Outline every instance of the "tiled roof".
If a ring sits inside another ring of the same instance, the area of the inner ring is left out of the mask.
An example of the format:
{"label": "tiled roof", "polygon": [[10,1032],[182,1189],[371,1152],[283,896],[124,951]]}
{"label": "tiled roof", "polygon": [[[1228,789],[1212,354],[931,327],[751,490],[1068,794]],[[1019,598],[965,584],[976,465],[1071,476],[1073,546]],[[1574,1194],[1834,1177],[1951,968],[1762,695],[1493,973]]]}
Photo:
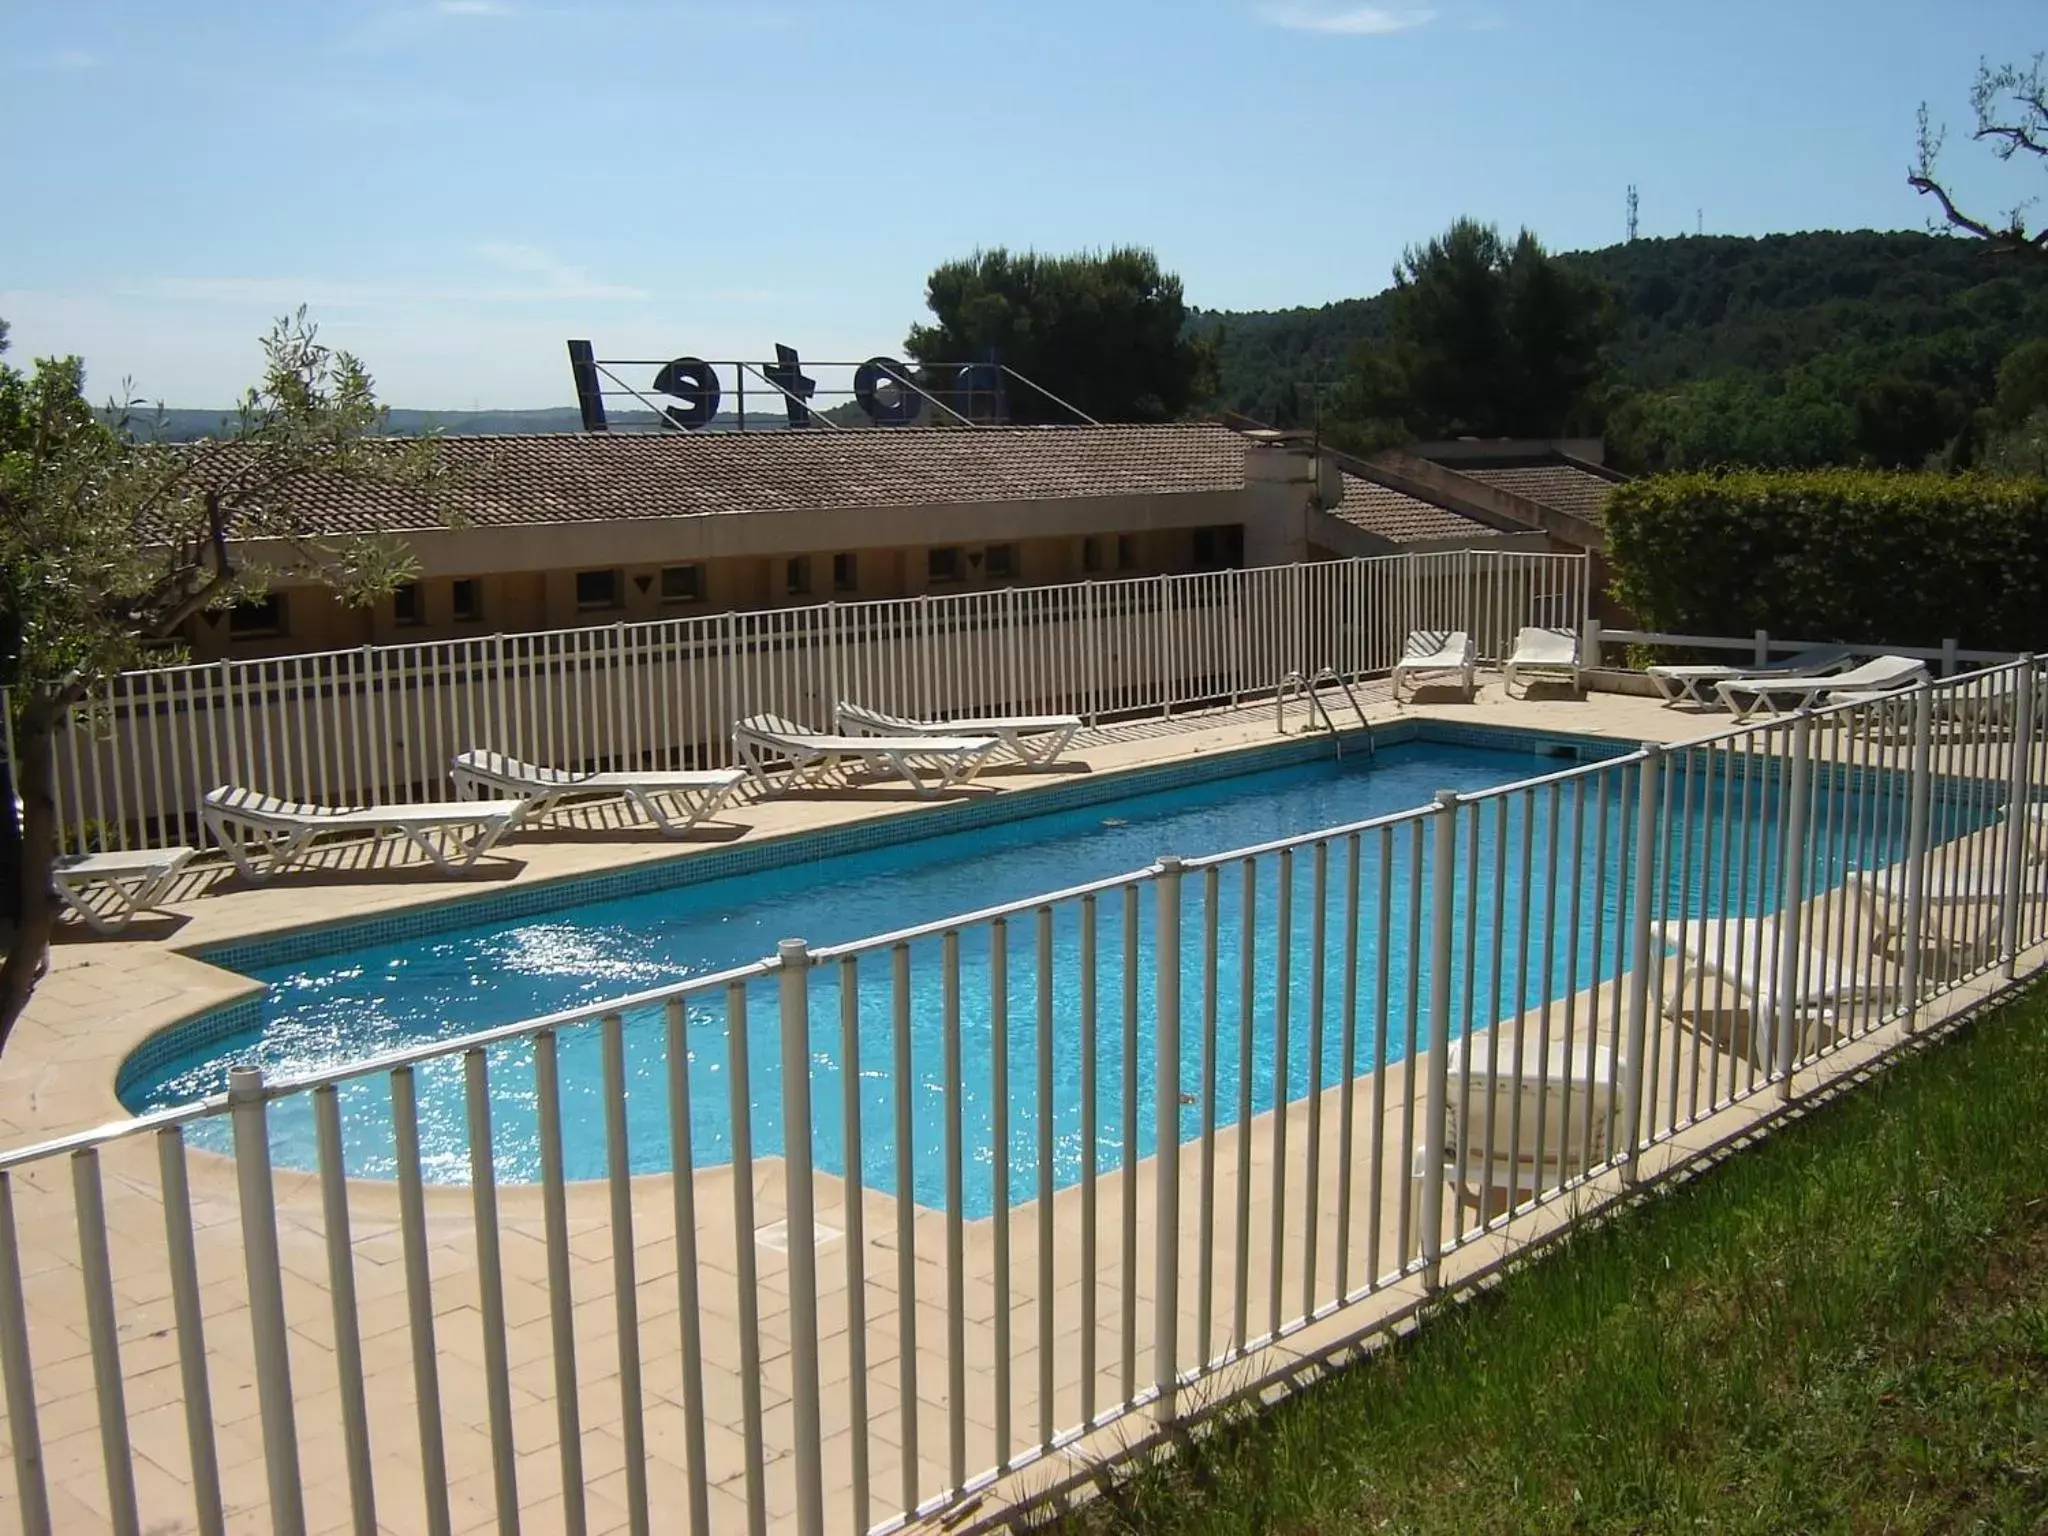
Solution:
{"label": "tiled roof", "polygon": [[1457,472],[1555,509],[1595,523],[1602,522],[1608,497],[1615,488],[1615,483],[1566,463],[1549,463],[1533,465],[1498,467],[1453,465]]}
{"label": "tiled roof", "polygon": [[1499,534],[1497,529],[1457,513],[1348,473],[1344,475],[1344,494],[1341,502],[1330,510],[1338,517],[1366,531],[1396,543],[1460,539],[1491,539]]}
{"label": "tiled roof", "polygon": [[[978,429],[882,429],[712,433],[511,435],[443,438],[444,460],[458,475],[449,509],[470,527],[593,522],[683,516],[1225,491],[1245,486],[1245,439],[1217,424]],[[337,534],[410,530],[440,526],[416,498],[393,487],[339,481],[312,489],[307,499],[322,532]]]}

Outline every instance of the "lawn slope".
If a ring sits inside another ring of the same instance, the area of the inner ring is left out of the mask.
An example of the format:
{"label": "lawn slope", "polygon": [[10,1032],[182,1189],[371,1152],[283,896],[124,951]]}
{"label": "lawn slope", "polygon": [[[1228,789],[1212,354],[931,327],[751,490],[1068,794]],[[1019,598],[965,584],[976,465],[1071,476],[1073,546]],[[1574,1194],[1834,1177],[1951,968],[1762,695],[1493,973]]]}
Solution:
{"label": "lawn slope", "polygon": [[2048,1529],[2048,989],[2041,988],[1604,1228],[1583,1235],[1474,1303],[1444,1311],[1414,1336],[1263,1414],[1241,1418],[1188,1454],[1066,1517],[1068,1535],[1273,1532],[1304,1536],[1373,1531],[2026,1531]]}

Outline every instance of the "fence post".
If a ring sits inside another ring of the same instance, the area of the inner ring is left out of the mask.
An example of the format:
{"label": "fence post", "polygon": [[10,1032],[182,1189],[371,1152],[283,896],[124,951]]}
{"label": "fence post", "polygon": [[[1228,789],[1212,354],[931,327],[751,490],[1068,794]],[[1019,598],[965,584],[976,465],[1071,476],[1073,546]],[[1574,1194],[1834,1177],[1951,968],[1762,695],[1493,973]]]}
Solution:
{"label": "fence post", "polygon": [[1959,664],[1958,656],[1959,642],[1956,638],[1946,638],[1942,641],[1940,663],[1940,676],[1946,678],[1956,675]]}
{"label": "fence post", "polygon": [[1172,646],[1173,626],[1170,611],[1173,595],[1173,579],[1163,571],[1157,578],[1157,619],[1156,664],[1160,685],[1162,716],[1170,719],[1173,712],[1173,673],[1169,657]]}
{"label": "fence post", "polygon": [[630,690],[625,667],[626,641],[626,625],[622,619],[611,625],[609,639],[610,650],[606,664],[612,675],[612,718],[610,730],[606,733],[608,750],[599,758],[615,768],[625,768],[629,762],[627,742],[631,739]]}
{"label": "fence post", "polygon": [[1178,856],[1162,856],[1156,887],[1155,936],[1155,1274],[1154,1383],[1158,1394],[1155,1415],[1162,1424],[1176,1417],[1179,1244],[1179,1171],[1181,1068],[1181,916],[1183,865]]}
{"label": "fence post", "polygon": [[233,712],[232,661],[224,655],[218,662],[218,708],[212,712],[208,723],[209,737],[218,742],[215,775],[221,783],[249,783],[235,744],[236,739]]}
{"label": "fence post", "polygon": [[1585,666],[1591,669],[1598,669],[1603,665],[1602,642],[1603,625],[1598,618],[1588,614],[1583,622],[1582,652]]}
{"label": "fence post", "polygon": [[2007,813],[2007,852],[2000,935],[2001,975],[2007,982],[2015,979],[2019,934],[2019,921],[2027,851],[2028,819],[2035,683],[2035,665],[2032,653],[2022,655],[2014,682],[2017,689],[2013,731],[2013,750]]}
{"label": "fence post", "polygon": [[1754,664],[1761,669],[1769,665],[1771,655],[1769,634],[1766,629],[1758,628],[1754,633]]}
{"label": "fence post", "polygon": [[1101,703],[1099,623],[1097,612],[1100,588],[1092,578],[1082,584],[1083,650],[1082,685],[1087,708],[1076,712],[1085,714],[1090,728],[1100,725]]}
{"label": "fence post", "polygon": [[1308,630],[1310,622],[1306,588],[1307,580],[1305,564],[1296,564],[1288,568],[1291,591],[1290,611],[1297,619],[1292,629],[1292,658],[1289,669],[1301,671],[1306,678],[1310,670],[1307,661],[1309,643]]}
{"label": "fence post", "polygon": [[1802,705],[1793,722],[1787,829],[1783,850],[1783,877],[1779,906],[1778,929],[1775,1059],[1781,1101],[1792,1099],[1792,1076],[1799,1054],[1799,987],[1803,956],[1800,942],[1801,914],[1806,898],[1808,808],[1813,720],[1810,708]]}
{"label": "fence post", "polygon": [[[787,1254],[789,1263],[792,1393],[797,1528],[801,1536],[824,1536],[823,1509],[815,1207],[814,1203],[808,1002],[809,951],[803,939],[785,939],[778,946],[782,1088],[785,1156]],[[859,1173],[849,1170],[849,1190],[854,1191]]]}
{"label": "fence post", "polygon": [[[1663,746],[1645,742],[1638,770],[1635,841],[1630,901],[1631,934],[1625,1021],[1627,1037],[1622,1065],[1624,1130],[1621,1171],[1625,1184],[1639,1181],[1643,1120],[1643,1078],[1649,1022],[1652,954],[1652,907],[1656,877],[1656,838]],[[1533,893],[1525,893],[1525,900],[1533,899]]]}
{"label": "fence post", "polygon": [[1440,1283],[1443,1207],[1446,1182],[1445,1168],[1451,1004],[1450,987],[1453,965],[1457,817],[1460,798],[1455,791],[1440,790],[1435,797],[1431,892],[1429,1052],[1424,1121],[1423,1178],[1420,1236],[1424,1291],[1434,1291]]}
{"label": "fence post", "polygon": [[228,1087],[261,1424],[272,1528],[284,1536],[303,1536],[305,1522],[290,1371],[263,1077],[259,1067],[232,1068]]}
{"label": "fence post", "polygon": [[840,603],[835,597],[825,604],[827,665],[832,698],[828,717],[835,732],[841,731],[839,708],[846,695],[842,666],[842,657],[840,637]]}
{"label": "fence post", "polygon": [[1474,596],[1474,552],[1469,548],[1460,551],[1460,612],[1468,617],[1475,611]]}
{"label": "fence post", "polygon": [[7,1408],[18,1512],[23,1536],[52,1536],[52,1525],[29,1342],[27,1320],[10,1173],[0,1171],[0,1364]]}
{"label": "fence post", "polygon": [[1901,987],[1904,1000],[1904,1027],[1909,1032],[1918,1025],[1926,898],[1925,858],[1928,839],[1931,794],[1932,680],[1925,677],[1912,692],[1912,741],[1906,853],[1904,863],[1905,905]]}

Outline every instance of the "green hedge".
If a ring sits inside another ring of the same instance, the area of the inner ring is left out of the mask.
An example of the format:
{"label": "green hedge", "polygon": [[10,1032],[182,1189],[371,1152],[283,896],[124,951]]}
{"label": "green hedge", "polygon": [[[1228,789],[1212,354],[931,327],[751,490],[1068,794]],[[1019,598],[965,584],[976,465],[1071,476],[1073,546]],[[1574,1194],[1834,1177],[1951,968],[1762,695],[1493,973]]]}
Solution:
{"label": "green hedge", "polygon": [[1966,648],[2048,651],[2048,480],[1847,470],[1792,472],[1731,470],[1650,477],[1616,488],[1606,512],[1614,596],[1648,629],[1698,634],[1743,636],[1761,628],[1789,638],[1931,646],[1953,637]]}

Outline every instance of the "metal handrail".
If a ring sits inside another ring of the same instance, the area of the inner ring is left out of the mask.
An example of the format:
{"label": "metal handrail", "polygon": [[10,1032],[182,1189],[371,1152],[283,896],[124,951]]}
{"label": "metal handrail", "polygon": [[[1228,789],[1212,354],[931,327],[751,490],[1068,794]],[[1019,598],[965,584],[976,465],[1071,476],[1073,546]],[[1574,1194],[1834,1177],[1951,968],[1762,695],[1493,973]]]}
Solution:
{"label": "metal handrail", "polygon": [[1284,709],[1288,688],[1298,684],[1304,690],[1313,714],[1320,714],[1333,737],[1337,758],[1341,760],[1343,749],[1341,736],[1327,708],[1316,691],[1314,684],[1297,668],[1286,673],[1276,689],[1276,732],[1284,735]]}
{"label": "metal handrail", "polygon": [[1310,681],[1312,687],[1326,680],[1336,683],[1345,693],[1352,706],[1361,726],[1369,728],[1370,723],[1349,681],[1332,667],[1325,666],[1317,672]]}
{"label": "metal handrail", "polygon": [[1351,684],[1333,667],[1325,666],[1311,676],[1305,676],[1300,669],[1289,670],[1276,689],[1276,732],[1284,734],[1284,711],[1289,689],[1297,684],[1302,688],[1310,702],[1312,710],[1320,715],[1336,740],[1337,756],[1342,757],[1342,738],[1328,709],[1321,699],[1318,690],[1325,681],[1333,683],[1342,689],[1351,705],[1361,728],[1366,730],[1369,749],[1372,745],[1369,720]]}

